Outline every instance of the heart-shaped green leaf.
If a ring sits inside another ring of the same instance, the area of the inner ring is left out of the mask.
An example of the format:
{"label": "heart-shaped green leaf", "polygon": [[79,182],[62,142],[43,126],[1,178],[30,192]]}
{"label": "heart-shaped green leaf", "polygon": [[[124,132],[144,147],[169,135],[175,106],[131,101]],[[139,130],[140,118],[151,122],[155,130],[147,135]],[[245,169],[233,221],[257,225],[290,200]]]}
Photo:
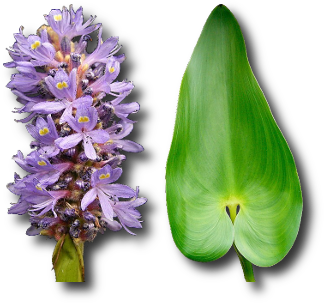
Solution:
{"label": "heart-shaped green leaf", "polygon": [[174,135],[167,163],[166,180],[167,205],[172,234],[176,244],[183,254],[196,261],[210,261],[221,258],[234,243],[243,267],[250,266],[249,262],[262,267],[272,266],[281,260],[288,253],[296,238],[300,223],[302,208],[302,198],[299,180],[293,157],[285,140],[272,115],[270,109],[249,65],[244,40],[239,26],[234,16],[223,4],[213,10],[204,27],[183,77],[180,91]]}

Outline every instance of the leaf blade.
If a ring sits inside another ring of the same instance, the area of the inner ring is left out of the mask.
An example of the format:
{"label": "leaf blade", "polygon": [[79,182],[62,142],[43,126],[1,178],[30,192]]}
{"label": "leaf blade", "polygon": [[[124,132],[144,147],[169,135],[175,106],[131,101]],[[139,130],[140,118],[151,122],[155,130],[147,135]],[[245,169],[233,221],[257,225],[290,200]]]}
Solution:
{"label": "leaf blade", "polygon": [[[199,261],[208,261],[219,258],[227,252],[234,240],[237,248],[246,259],[260,266],[271,266],[279,261],[286,255],[293,244],[297,235],[302,211],[302,199],[300,186],[295,164],[288,146],[271,113],[270,109],[249,65],[242,33],[236,19],[225,6],[218,6],[210,15],[205,25],[186,70],[181,85],[174,134],[167,163],[166,180],[167,205],[172,234],[176,244],[184,254]],[[225,219],[227,206],[240,205],[240,211],[234,223],[234,230]],[[200,254],[206,253],[200,242],[208,243],[210,254],[196,258],[200,249]],[[217,228],[211,228],[218,221]],[[183,241],[189,237],[193,241]],[[210,232],[203,235],[204,230]]]}

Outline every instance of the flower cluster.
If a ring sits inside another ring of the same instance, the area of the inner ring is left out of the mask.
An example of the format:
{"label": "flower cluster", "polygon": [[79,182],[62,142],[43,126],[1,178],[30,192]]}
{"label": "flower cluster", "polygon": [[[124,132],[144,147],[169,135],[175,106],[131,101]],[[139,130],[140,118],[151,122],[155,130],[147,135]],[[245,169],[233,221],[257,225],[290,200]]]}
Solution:
{"label": "flower cluster", "polygon": [[[141,228],[140,214],[136,208],[145,203],[146,199],[138,196],[138,189],[134,190],[128,186],[116,183],[122,173],[121,164],[126,158],[122,151],[137,153],[143,150],[142,146],[132,141],[123,139],[132,131],[134,123],[128,116],[140,110],[137,102],[121,103],[134,87],[132,83],[127,81],[115,81],[121,69],[120,65],[125,59],[124,55],[116,55],[120,48],[117,36],[103,41],[101,24],[92,25],[94,16],[84,23],[82,7],[75,12],[71,6],[68,10],[64,6],[62,10],[54,9],[45,17],[48,24],[39,28],[36,35],[23,36],[23,28],[14,36],[16,41],[8,51],[13,61],[5,64],[6,67],[16,68],[19,72],[12,75],[11,80],[7,85],[17,97],[22,106],[16,112],[29,114],[19,122],[31,122],[26,125],[29,134],[35,139],[31,144],[33,151],[25,157],[20,151],[14,157],[15,162],[28,173],[24,178],[15,173],[14,182],[8,185],[9,191],[20,196],[18,202],[9,209],[9,214],[30,214],[31,227],[27,231],[28,235],[42,234],[59,239],[68,232],[73,238],[83,241],[93,241],[98,231],[102,232],[107,228],[116,232],[122,228],[133,234],[128,228]],[[87,53],[87,45],[90,38],[89,34],[98,30],[98,45],[92,53]]]}

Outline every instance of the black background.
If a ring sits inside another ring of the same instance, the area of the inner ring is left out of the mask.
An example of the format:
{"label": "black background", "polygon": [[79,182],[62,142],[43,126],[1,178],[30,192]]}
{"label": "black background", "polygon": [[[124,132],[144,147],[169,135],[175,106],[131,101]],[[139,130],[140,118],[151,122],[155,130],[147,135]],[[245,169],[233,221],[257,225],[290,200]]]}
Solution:
{"label": "black background", "polygon": [[[123,47],[121,53],[125,53],[128,58],[123,64],[119,80],[126,78],[135,82],[135,89],[126,100],[140,102],[141,112],[131,117],[139,121],[129,139],[144,145],[145,151],[139,154],[127,154],[127,160],[123,166],[124,173],[119,182],[133,187],[140,186],[140,195],[149,198],[147,203],[139,208],[143,216],[143,229],[137,230],[138,236],[129,235],[125,230],[118,233],[107,232],[98,236],[94,242],[85,246],[86,282],[129,283],[133,284],[151,282],[180,289],[183,282],[193,283],[207,281],[216,285],[220,282],[244,282],[239,262],[233,248],[221,259],[208,264],[196,263],[185,258],[177,249],[172,240],[166,212],[165,189],[165,163],[171,140],[179,87],[182,76],[204,23],[212,9],[219,3],[189,2],[185,5],[174,2],[154,2],[126,3],[109,1],[106,7],[92,1],[82,4],[85,20],[92,15],[97,15],[96,21],[104,25],[103,39],[116,35],[120,37],[120,43]],[[245,38],[250,63],[254,73],[268,101],[274,116],[294,155],[302,185],[306,177],[302,146],[307,139],[303,131],[305,110],[299,105],[303,101],[305,74],[301,75],[304,47],[308,42],[307,29],[300,15],[304,11],[302,6],[286,6],[264,1],[252,5],[245,1],[235,2],[229,0],[226,4],[240,23]],[[16,202],[18,198],[6,190],[5,184],[12,181],[14,171],[24,174],[10,158],[20,148],[27,156],[31,138],[22,124],[16,124],[13,120],[20,117],[10,112],[18,105],[14,96],[5,87],[14,71],[1,68],[2,150],[3,176],[1,212],[2,224],[2,263],[9,265],[5,268],[7,283],[21,281],[25,283],[54,282],[54,274],[51,270],[51,255],[56,241],[42,237],[29,237],[24,234],[29,225],[27,216],[6,216],[10,202]],[[2,18],[2,63],[11,61],[4,48],[14,44],[13,32],[17,32],[22,24],[25,36],[35,34],[38,27],[44,23],[43,14],[48,14],[51,9],[61,9],[61,4],[49,2],[31,6],[31,2],[21,2],[17,8],[14,4],[7,4],[2,14],[4,18],[8,11],[10,19]],[[300,279],[303,268],[298,261],[303,255],[304,227],[302,219],[301,229],[295,244],[285,260],[270,268],[254,268],[257,281],[265,282],[276,281],[281,283]],[[97,38],[93,33],[94,47]],[[75,10],[81,5],[74,4]]]}

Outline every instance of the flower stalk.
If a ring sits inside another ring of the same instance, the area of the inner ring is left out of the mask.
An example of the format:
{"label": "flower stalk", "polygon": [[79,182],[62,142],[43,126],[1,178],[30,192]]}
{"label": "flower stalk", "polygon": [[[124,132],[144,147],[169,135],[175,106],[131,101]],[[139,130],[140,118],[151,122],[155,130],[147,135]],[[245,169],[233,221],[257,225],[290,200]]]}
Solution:
{"label": "flower stalk", "polygon": [[[54,238],[58,241],[53,254],[53,264],[57,281],[68,282],[84,282],[83,248],[86,241],[92,242],[98,233],[102,233],[107,229],[117,231],[123,228],[131,234],[136,235],[128,228],[141,228],[141,215],[136,208],[145,203],[147,198],[139,197],[139,188],[134,189],[116,182],[122,175],[122,163],[126,158],[124,152],[136,153],[145,150],[138,143],[125,139],[132,131],[135,122],[128,117],[139,110],[138,102],[124,103],[125,99],[131,92],[134,87],[133,83],[125,80],[117,81],[121,64],[125,59],[125,54],[117,54],[120,49],[117,36],[102,41],[102,24],[92,24],[95,18],[91,16],[84,24],[82,6],[75,12],[71,6],[62,10],[54,9],[45,17],[48,24],[40,27],[35,35],[24,36],[22,26],[15,36],[16,41],[8,51],[13,61],[3,64],[9,68],[16,68],[18,73],[13,74],[7,86],[16,96],[22,107],[16,109],[16,113],[28,113],[27,117],[16,121],[26,123],[27,132],[34,138],[30,147],[35,149],[26,156],[19,151],[13,158],[28,174],[22,178],[17,173],[13,183],[8,184],[8,189],[19,197],[19,201],[10,207],[8,214],[29,214],[31,225],[27,232],[29,236],[42,235]],[[90,38],[89,34],[98,30],[98,40],[96,49],[90,54],[86,50]]]}

